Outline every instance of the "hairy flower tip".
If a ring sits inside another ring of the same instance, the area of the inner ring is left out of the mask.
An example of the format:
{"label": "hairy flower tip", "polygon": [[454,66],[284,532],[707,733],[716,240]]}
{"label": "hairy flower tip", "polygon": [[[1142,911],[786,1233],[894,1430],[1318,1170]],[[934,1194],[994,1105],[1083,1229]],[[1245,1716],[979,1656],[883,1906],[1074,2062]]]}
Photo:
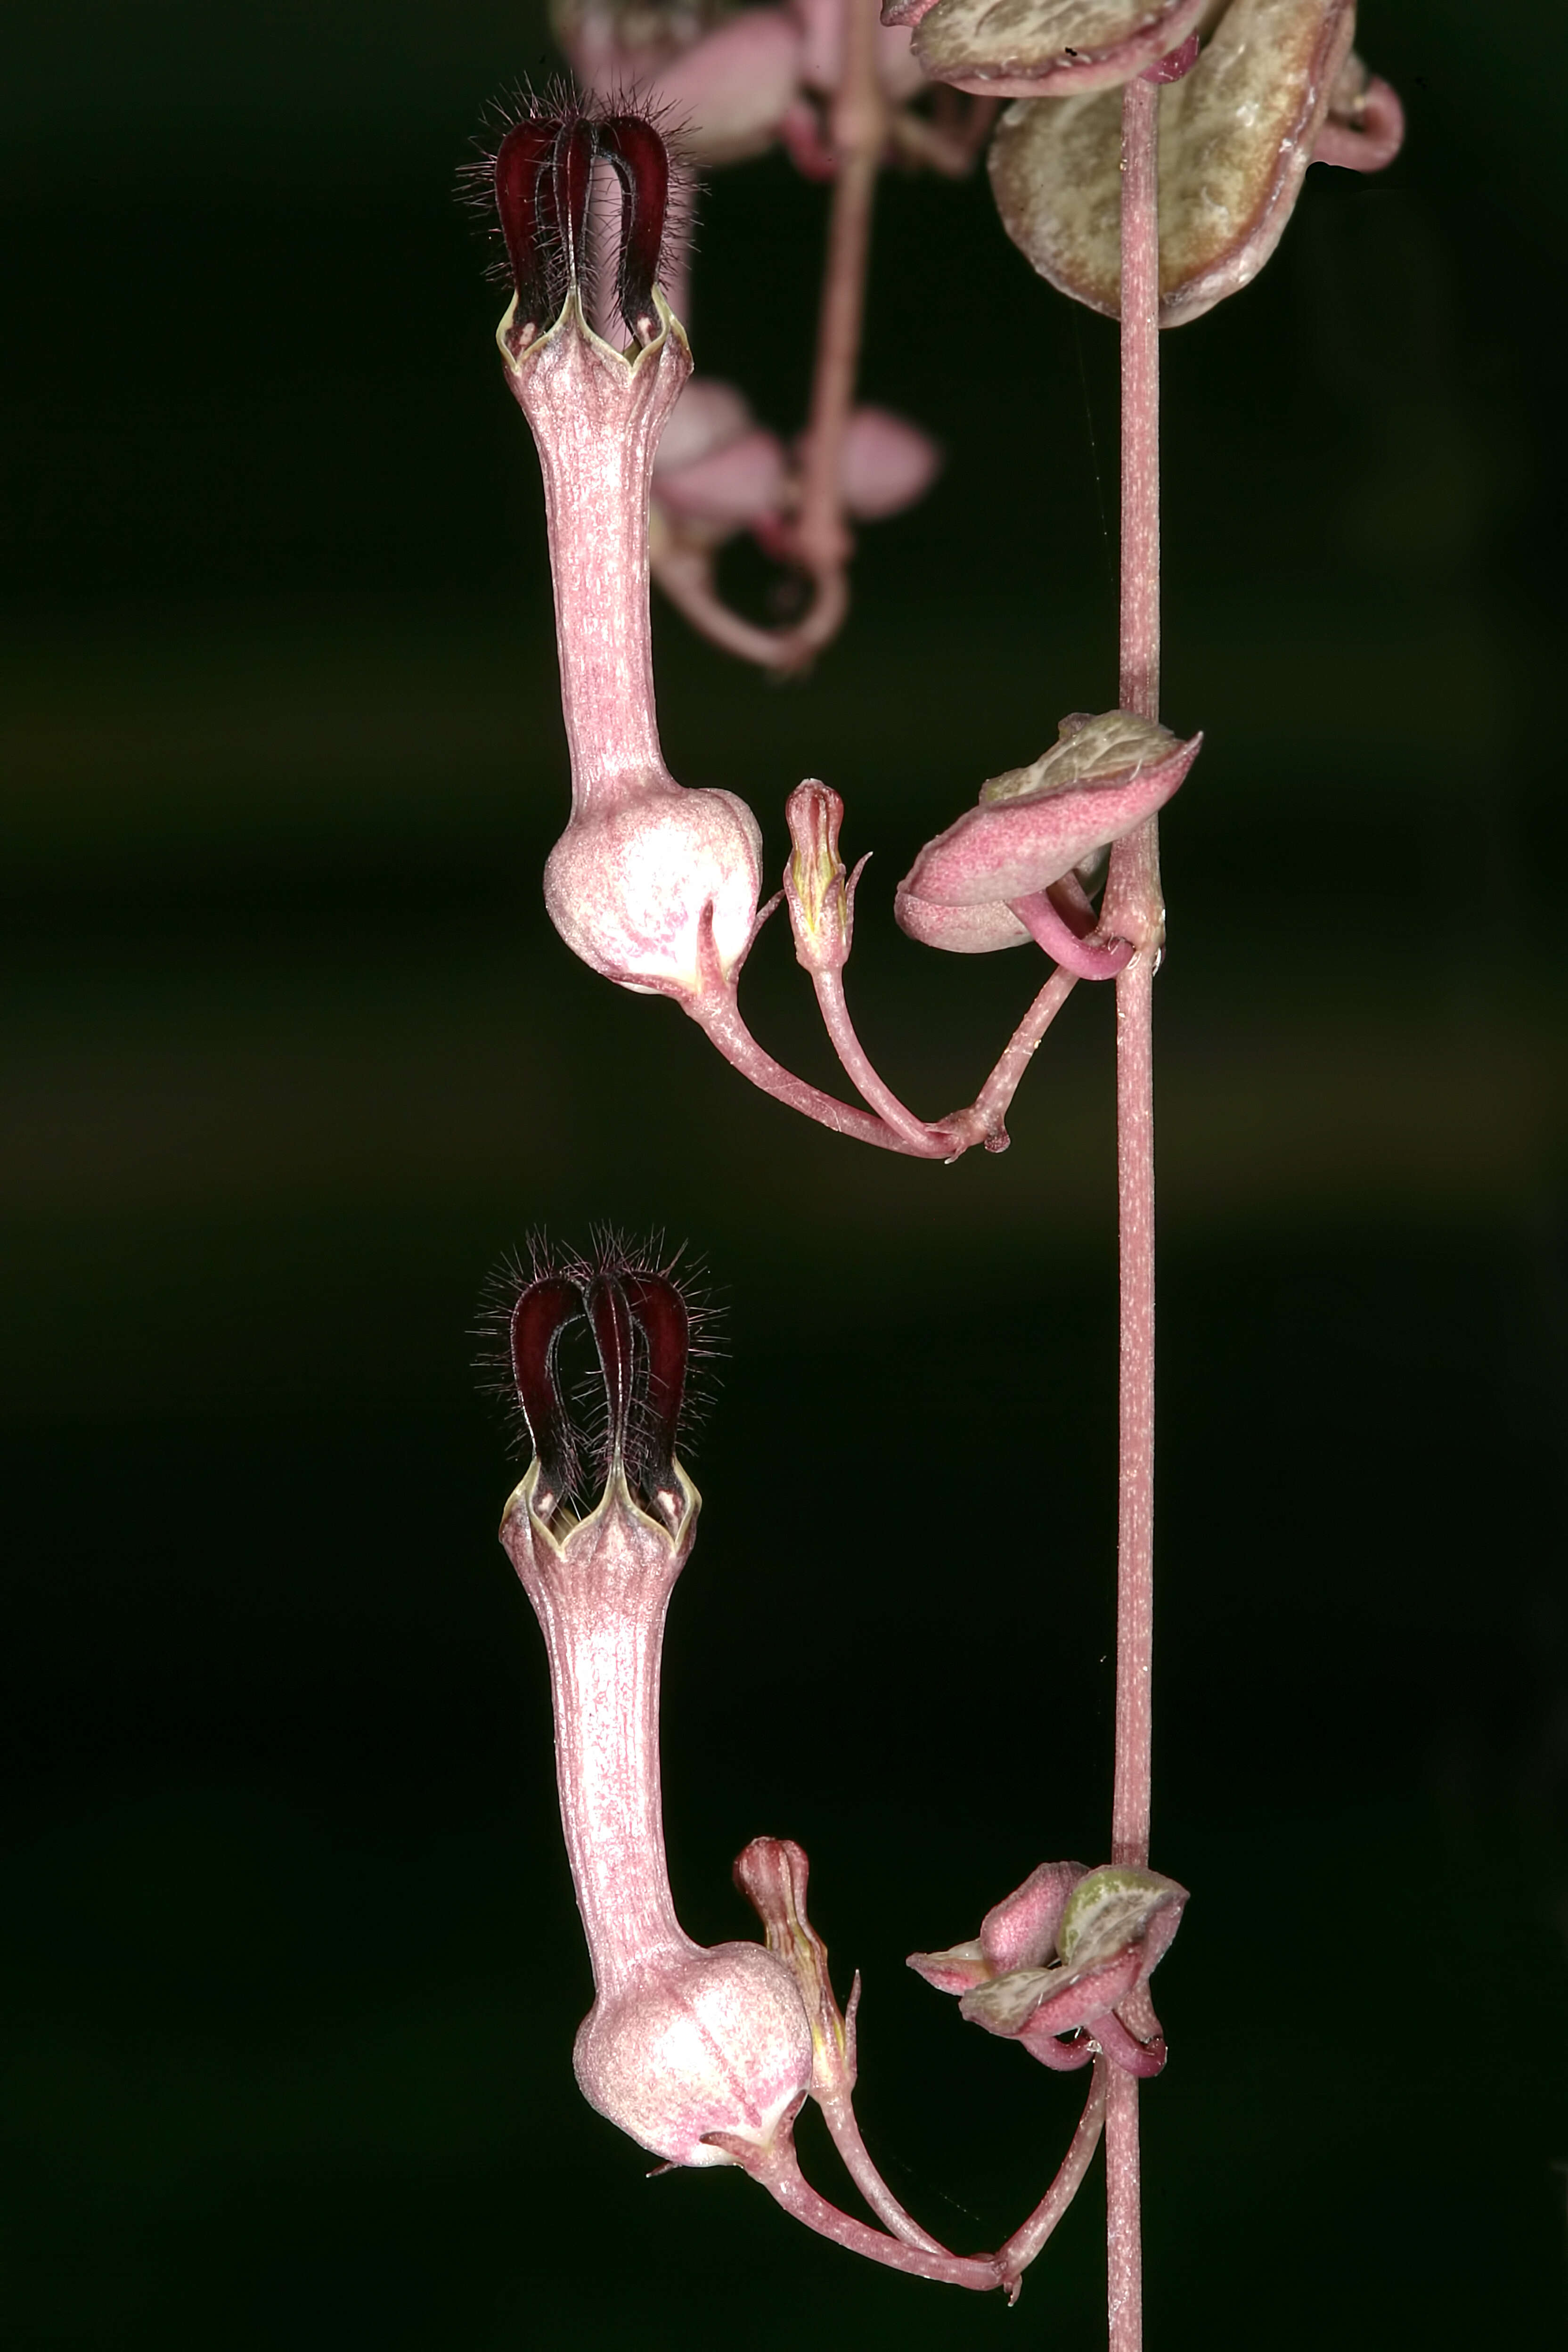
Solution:
{"label": "hairy flower tip", "polygon": [[[1331,112],[1346,67],[1354,24],[1353,0],[1228,0],[1209,31],[1194,68],[1161,93],[1159,157],[1161,326],[1183,324],[1251,281],[1271,256],[1297,200],[1308,164],[1318,151],[1332,162],[1388,160],[1390,115],[1381,100],[1372,109],[1365,155],[1340,152],[1361,135],[1347,124],[1336,132]],[[1058,289],[1108,316],[1120,314],[1121,100],[1106,94],[1013,105],[1003,117],[988,157],[994,193],[1005,231],[1040,274]],[[1319,146],[1326,130],[1333,136],[1331,149]]]}
{"label": "hairy flower tip", "polygon": [[673,1528],[684,1510],[675,1450],[693,1426],[692,1369],[712,1360],[716,1314],[701,1284],[701,1270],[655,1236],[640,1245],[608,1229],[595,1234],[588,1254],[552,1250],[542,1235],[531,1241],[525,1259],[511,1260],[491,1278],[480,1330],[489,1342],[482,1367],[519,1416],[536,1466],[531,1508],[542,1522],[622,1478],[634,1499]]}
{"label": "hairy flower tip", "polygon": [[1201,734],[1184,740],[1156,722],[1117,710],[1095,717],[1075,714],[1061,723],[1060,740],[1031,765],[992,778],[982,788],[979,803],[924,848],[896,895],[895,917],[905,932],[927,944],[959,952],[986,952],[1018,944],[1034,934],[1031,902],[1068,883],[1078,869],[1164,804],[1179,787],[1202,745]]}
{"label": "hairy flower tip", "polygon": [[915,24],[914,54],[927,76],[977,95],[1006,98],[1064,97],[1113,89],[1156,66],[1196,27],[1210,0],[894,0],[882,20]]}
{"label": "hairy flower tip", "polygon": [[519,352],[557,318],[573,293],[593,295],[589,282],[595,236],[590,232],[590,205],[595,201],[595,167],[606,166],[618,184],[619,215],[615,301],[634,341],[646,346],[660,332],[654,291],[671,215],[682,213],[689,200],[689,178],[656,113],[630,100],[584,100],[567,85],[557,83],[538,94],[523,92],[513,110],[502,113],[499,136],[464,174],[468,200],[498,225],[517,302],[508,338]]}

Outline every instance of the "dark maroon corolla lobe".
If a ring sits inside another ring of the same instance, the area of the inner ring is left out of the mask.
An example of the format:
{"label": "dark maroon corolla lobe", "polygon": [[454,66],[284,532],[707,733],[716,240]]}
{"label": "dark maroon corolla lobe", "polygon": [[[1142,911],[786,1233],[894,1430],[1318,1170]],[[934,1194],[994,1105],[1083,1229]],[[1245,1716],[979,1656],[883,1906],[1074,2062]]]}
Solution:
{"label": "dark maroon corolla lobe", "polygon": [[560,264],[570,286],[580,283],[586,259],[586,222],[597,141],[597,126],[584,117],[563,121],[558,127],[552,162],[555,227],[560,245]]}
{"label": "dark maroon corolla lobe", "polygon": [[[571,1496],[582,1496],[595,1478],[603,1490],[619,1474],[636,1500],[677,1532],[689,1505],[674,1459],[692,1337],[692,1313],[674,1276],[607,1251],[595,1264],[574,1258],[559,1272],[540,1262],[508,1309],[509,1365],[538,1464],[531,1503],[535,1517],[548,1523]],[[591,1339],[596,1378],[584,1384],[563,1359],[563,1341],[581,1351]],[[592,1402],[595,1386],[602,1388],[602,1409]]]}
{"label": "dark maroon corolla lobe", "polygon": [[509,1337],[512,1373],[539,1467],[533,1507],[546,1520],[577,1482],[578,1447],[560,1391],[558,1360],[562,1333],[583,1314],[583,1300],[577,1285],[565,1276],[538,1278],[524,1288],[511,1311]]}
{"label": "dark maroon corolla lobe", "polygon": [[555,121],[527,120],[515,125],[502,139],[494,163],[494,194],[516,290],[520,324],[541,326],[559,310],[559,300],[552,300],[551,261],[557,240],[554,231],[553,156],[560,126]]}
{"label": "dark maroon corolla lobe", "polygon": [[629,1273],[623,1279],[628,1305],[646,1349],[646,1387],[637,1435],[638,1480],[670,1525],[679,1517],[681,1500],[674,1466],[674,1453],[684,1393],[690,1339],[690,1317],[676,1283],[662,1275]]}
{"label": "dark maroon corolla lobe", "polygon": [[515,325],[508,339],[529,340],[556,318],[573,289],[581,286],[588,267],[588,213],[596,161],[613,167],[621,190],[621,223],[616,272],[616,300],[630,334],[645,346],[660,331],[654,295],[669,197],[670,163],[663,138],[648,121],[625,112],[602,116],[575,110],[531,117],[511,127],[500,142],[493,168],[494,194],[518,299]]}
{"label": "dark maroon corolla lobe", "polygon": [[663,139],[649,122],[634,115],[611,115],[598,126],[600,151],[616,172],[622,190],[622,224],[617,300],[629,332],[642,344],[651,341],[659,330],[652,295],[658,270],[669,192],[669,158]]}
{"label": "dark maroon corolla lobe", "polygon": [[637,1379],[636,1349],[631,1313],[620,1278],[612,1273],[601,1273],[590,1282],[586,1295],[587,1310],[605,1386],[611,1463],[625,1460],[626,1433],[632,1412]]}

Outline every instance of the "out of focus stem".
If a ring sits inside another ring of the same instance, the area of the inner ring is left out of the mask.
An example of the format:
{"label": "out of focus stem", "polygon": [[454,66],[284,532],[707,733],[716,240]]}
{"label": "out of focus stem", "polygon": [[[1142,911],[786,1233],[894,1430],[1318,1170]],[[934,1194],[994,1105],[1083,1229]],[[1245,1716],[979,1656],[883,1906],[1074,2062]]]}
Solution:
{"label": "out of focus stem", "polygon": [[877,69],[877,0],[847,0],[843,11],[843,55],[829,121],[836,169],[811,402],[801,474],[800,502],[792,534],[796,551],[821,593],[842,575],[852,547],[841,499],[843,447],[853,404],[862,333],[876,179],[888,138],[888,113]]}
{"label": "out of focus stem", "polygon": [[800,618],[786,627],[761,627],[723,604],[708,551],[667,546],[653,567],[662,587],[694,626],[726,649],[771,670],[785,674],[804,668],[837,635],[849,607],[848,568],[853,544],[845,512],[842,484],[844,445],[853,410],[862,338],[876,180],[889,143],[890,118],[878,70],[878,0],[845,0],[840,72],[828,122],[834,177],[809,416],[803,440],[795,506],[781,532],[780,551],[796,565],[810,584],[810,600]]}

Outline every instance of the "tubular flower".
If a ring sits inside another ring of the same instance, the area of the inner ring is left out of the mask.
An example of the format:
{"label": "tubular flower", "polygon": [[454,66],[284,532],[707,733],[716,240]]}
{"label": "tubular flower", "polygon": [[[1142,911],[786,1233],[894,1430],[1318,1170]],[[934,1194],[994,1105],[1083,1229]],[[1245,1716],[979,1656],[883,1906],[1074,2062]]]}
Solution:
{"label": "tubular flower", "polygon": [[[691,369],[689,349],[658,281],[669,179],[669,159],[659,133],[638,115],[572,112],[527,118],[506,133],[494,162],[494,191],[516,291],[497,334],[509,385],[532,428],[543,474],[564,718],[572,765],[573,817],[546,866],[546,908],[567,944],[595,970],[630,988],[690,997],[738,971],[753,932],[760,877],[761,834],[746,804],[727,791],[684,791],[665,765],[658,730],[648,614],[648,528],[651,478],[659,437]],[[616,300],[632,345],[617,351],[588,325],[584,299],[589,194],[595,164],[610,165],[623,188]]]}
{"label": "tubular flower", "polygon": [[[679,1926],[668,1881],[662,1830],[658,1725],[660,1653],[668,1601],[691,1549],[700,1499],[674,1451],[686,1381],[690,1318],[669,1271],[617,1255],[535,1270],[512,1306],[508,1334],[511,1374],[535,1455],[506,1509],[500,1538],[538,1617],[550,1655],[561,1812],[574,1887],[593,1963],[595,2000],[576,2037],[574,2067],[586,2100],[650,2151],[676,2165],[700,2167],[741,2160],[735,2147],[766,2150],[813,2081],[813,2032],[790,1968],[761,1945],[739,1942],[701,1948]],[[573,1423],[561,1370],[563,1342],[586,1328],[603,1387],[602,1410],[587,1430]],[[574,1504],[585,1483],[598,1487],[597,1500],[580,1517]]]}

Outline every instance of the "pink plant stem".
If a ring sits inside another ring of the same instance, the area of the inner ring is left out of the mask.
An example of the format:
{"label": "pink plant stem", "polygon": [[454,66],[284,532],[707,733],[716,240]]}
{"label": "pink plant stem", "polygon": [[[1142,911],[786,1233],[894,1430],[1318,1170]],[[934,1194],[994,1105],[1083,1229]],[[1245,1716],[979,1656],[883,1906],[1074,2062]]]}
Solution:
{"label": "pink plant stem", "polygon": [[839,632],[849,606],[847,565],[853,544],[844,516],[842,473],[844,444],[853,406],[861,341],[876,178],[889,138],[889,114],[877,69],[877,0],[845,0],[840,77],[832,110],[832,141],[836,169],[811,401],[798,486],[798,504],[787,533],[794,553],[812,582],[811,604],[792,627],[767,630],[726,606],[714,583],[710,554],[666,546],[653,566],[661,587],[693,625],[721,647],[770,670],[785,673],[800,669]]}
{"label": "pink plant stem", "polygon": [[998,2252],[996,2258],[1008,2283],[1015,2284],[1026,2268],[1036,2259],[1075,2197],[1098,2146],[1105,2120],[1108,2078],[1118,2071],[1100,2057],[1095,2061],[1089,2095],[1073,2139],[1052,2184],[1034,2211]]}
{"label": "pink plant stem", "polygon": [[949,2251],[917,2224],[884,2181],[863,2141],[849,2095],[832,2097],[817,2096],[829,2133],[849,2176],[884,2226],[904,2242],[930,2253],[946,2255]]}
{"label": "pink plant stem", "polygon": [[832,206],[813,389],[802,472],[800,505],[792,537],[820,593],[841,577],[851,548],[842,505],[842,454],[858,373],[876,179],[887,137],[887,112],[877,71],[877,0],[844,0],[842,64],[830,123],[837,169]]}
{"label": "pink plant stem", "polygon": [[[1117,1674],[1111,1851],[1113,1861],[1147,1866],[1150,1836],[1154,1360],[1154,1186],[1152,1104],[1152,983],[1163,936],[1156,822],[1151,818],[1114,848],[1101,926],[1131,941],[1138,951],[1116,981],[1118,1160],[1121,1292]],[[1158,716],[1160,642],[1158,87],[1139,77],[1124,86],[1122,116],[1121,336],[1122,399],[1120,706],[1152,720]],[[1110,2352],[1138,2352],[1142,2343],[1142,2269],[1138,2081],[1133,2074],[1112,2065],[1106,2095]]]}
{"label": "pink plant stem", "polygon": [[895,2239],[842,2212],[808,2185],[801,2172],[790,2134],[780,2129],[767,2147],[722,2134],[712,2135],[713,2143],[730,2152],[790,2215],[835,2242],[872,2260],[933,2281],[987,2292],[1004,2283],[994,2257],[961,2257]]}
{"label": "pink plant stem", "polygon": [[1059,965],[1039,992],[976,1098],[974,1108],[988,1150],[1006,1149],[1005,1114],[1034,1054],[1077,982],[1078,976]]}
{"label": "pink plant stem", "polygon": [[1059,964],[1081,978],[1102,979],[1117,975],[1124,969],[1133,951],[1130,943],[1119,940],[1112,945],[1100,945],[1075,932],[1054,904],[1048,893],[1044,891],[1008,902],[1010,910],[1023,922],[1037,944]]}
{"label": "pink plant stem", "polygon": [[964,1146],[939,1127],[927,1129],[916,1122],[917,1135],[911,1138],[869,1112],[842,1103],[784,1068],[754,1038],[743,1020],[732,992],[710,991],[687,1003],[686,1009],[728,1061],[760,1089],[827,1129],[897,1152],[936,1159],[952,1158]]}
{"label": "pink plant stem", "polygon": [[870,1107],[916,1153],[929,1150],[933,1130],[906,1108],[879,1077],[859,1041],[847,1008],[841,969],[814,969],[812,975],[819,1006],[831,1043],[847,1076]]}

